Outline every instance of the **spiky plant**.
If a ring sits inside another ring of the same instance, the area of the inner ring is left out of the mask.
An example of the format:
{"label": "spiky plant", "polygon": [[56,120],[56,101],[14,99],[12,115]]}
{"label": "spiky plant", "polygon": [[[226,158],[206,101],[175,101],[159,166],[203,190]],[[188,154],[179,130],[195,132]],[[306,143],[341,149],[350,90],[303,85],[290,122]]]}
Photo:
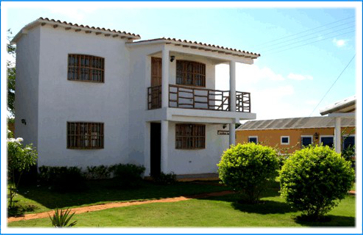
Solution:
{"label": "spiky plant", "polygon": [[71,219],[75,213],[74,211],[71,215],[70,213],[71,211],[70,209],[66,209],[64,210],[56,208],[53,216],[49,216],[53,226],[58,228],[63,227],[74,227],[72,226],[76,225],[77,221],[73,221],[71,224],[70,221]]}

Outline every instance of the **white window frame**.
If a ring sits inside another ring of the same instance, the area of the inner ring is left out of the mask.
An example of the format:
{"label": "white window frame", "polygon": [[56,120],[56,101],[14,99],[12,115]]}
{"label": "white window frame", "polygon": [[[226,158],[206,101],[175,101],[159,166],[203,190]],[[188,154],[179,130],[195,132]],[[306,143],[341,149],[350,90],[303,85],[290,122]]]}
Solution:
{"label": "white window frame", "polygon": [[[289,145],[290,143],[290,136],[281,136],[280,139],[280,144],[283,145]],[[288,143],[284,143],[282,142],[282,138],[288,138]]]}
{"label": "white window frame", "polygon": [[322,144],[322,138],[327,137],[332,137],[333,139],[333,146],[335,149],[335,139],[334,135],[320,135],[319,138],[319,144]]}
{"label": "white window frame", "polygon": [[248,143],[253,143],[251,142],[250,142],[250,138],[256,138],[256,143],[257,141],[256,145],[258,142],[258,136],[248,136]]}
{"label": "white window frame", "polygon": [[313,135],[301,135],[300,141],[301,141],[301,145],[300,143],[301,147],[303,147],[302,142],[301,138],[302,139],[304,137],[310,137],[311,138],[311,142],[312,146],[314,143],[314,139]]}

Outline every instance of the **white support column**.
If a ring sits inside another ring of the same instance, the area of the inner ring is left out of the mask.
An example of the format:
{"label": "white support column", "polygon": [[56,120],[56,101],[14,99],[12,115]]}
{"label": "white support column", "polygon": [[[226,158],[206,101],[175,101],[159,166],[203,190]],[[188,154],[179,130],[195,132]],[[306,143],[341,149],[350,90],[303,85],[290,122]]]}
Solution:
{"label": "white support column", "polygon": [[230,111],[235,112],[236,110],[236,63],[235,61],[231,61],[229,62],[230,70]]}
{"label": "white support column", "polygon": [[342,118],[338,117],[336,118],[335,119],[334,137],[334,146],[337,153],[341,153],[341,119]]}
{"label": "white support column", "polygon": [[170,60],[169,55],[169,49],[164,46],[162,50],[162,108],[167,107],[168,107],[169,101],[169,60]]}
{"label": "white support column", "polygon": [[161,123],[161,172],[165,173],[169,173],[168,170],[168,137],[169,125],[169,121],[166,121],[162,120]]}
{"label": "white support column", "polygon": [[235,123],[231,123],[230,125],[229,123],[229,145],[235,145]]}

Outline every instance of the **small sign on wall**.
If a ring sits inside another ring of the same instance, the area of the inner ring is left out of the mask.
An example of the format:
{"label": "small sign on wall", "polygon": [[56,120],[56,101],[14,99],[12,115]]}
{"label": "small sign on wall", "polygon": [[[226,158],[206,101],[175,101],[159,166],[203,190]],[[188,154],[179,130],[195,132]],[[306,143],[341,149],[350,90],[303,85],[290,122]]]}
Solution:
{"label": "small sign on wall", "polygon": [[229,135],[229,131],[225,130],[218,130],[217,133],[217,135]]}

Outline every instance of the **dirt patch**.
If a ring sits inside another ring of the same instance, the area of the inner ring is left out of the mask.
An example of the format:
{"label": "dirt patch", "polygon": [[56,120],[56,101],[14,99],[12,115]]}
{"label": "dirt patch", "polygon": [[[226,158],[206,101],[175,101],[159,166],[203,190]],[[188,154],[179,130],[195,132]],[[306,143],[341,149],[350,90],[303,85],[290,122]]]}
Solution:
{"label": "dirt patch", "polygon": [[[138,201],[118,202],[95,205],[85,207],[73,208],[71,209],[72,213],[78,214],[96,211],[102,210],[119,207],[125,207],[153,203],[159,203],[176,202],[189,200],[194,199],[213,197],[218,196],[222,196],[234,193],[233,191],[223,191],[219,192],[216,192],[200,194],[188,196],[182,196],[178,197],[161,199],[153,200]],[[34,214],[26,214],[20,217],[8,217],[8,223],[17,221],[44,218],[54,215],[54,211],[45,212]]]}

